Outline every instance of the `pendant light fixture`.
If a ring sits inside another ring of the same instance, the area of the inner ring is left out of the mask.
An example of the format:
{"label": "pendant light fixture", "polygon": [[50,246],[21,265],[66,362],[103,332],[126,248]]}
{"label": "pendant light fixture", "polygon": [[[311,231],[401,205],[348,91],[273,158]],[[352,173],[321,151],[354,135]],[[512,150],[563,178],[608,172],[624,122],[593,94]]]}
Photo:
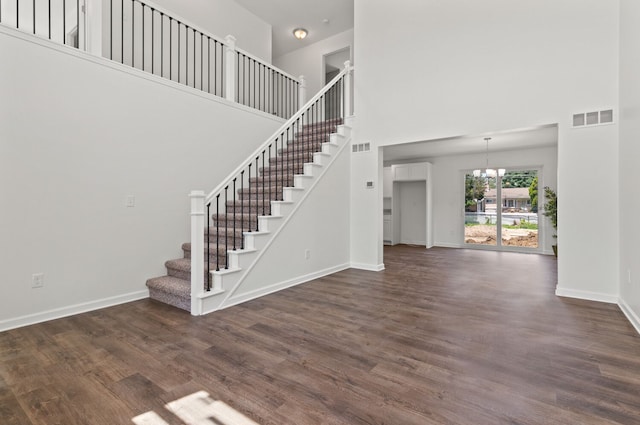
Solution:
{"label": "pendant light fixture", "polygon": [[473,171],[473,177],[493,178],[497,176],[497,175],[501,177],[504,176],[506,170],[503,167],[497,170],[489,167],[489,142],[491,139],[489,136],[484,138],[486,145],[486,166],[484,170],[478,169]]}

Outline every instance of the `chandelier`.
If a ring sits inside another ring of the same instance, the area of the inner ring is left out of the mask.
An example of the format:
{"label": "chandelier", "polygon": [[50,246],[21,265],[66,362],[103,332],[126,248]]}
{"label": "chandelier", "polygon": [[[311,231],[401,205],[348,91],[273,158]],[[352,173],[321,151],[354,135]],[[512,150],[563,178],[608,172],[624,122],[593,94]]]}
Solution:
{"label": "chandelier", "polygon": [[473,170],[473,177],[494,178],[497,176],[503,177],[506,170],[503,168],[497,169],[489,168],[489,141],[492,139],[489,137],[484,138],[486,145],[486,166],[484,170],[478,169]]}

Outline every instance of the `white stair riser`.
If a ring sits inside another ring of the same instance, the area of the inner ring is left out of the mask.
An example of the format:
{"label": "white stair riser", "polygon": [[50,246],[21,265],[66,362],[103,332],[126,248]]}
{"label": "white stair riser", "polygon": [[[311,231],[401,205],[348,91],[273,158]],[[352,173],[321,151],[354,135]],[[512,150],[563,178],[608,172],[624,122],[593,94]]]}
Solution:
{"label": "white stair riser", "polygon": [[320,172],[321,167],[319,164],[313,163],[308,163],[304,164],[304,174],[314,176],[318,174],[315,174]]}
{"label": "white stair riser", "polygon": [[254,249],[252,250],[246,249],[244,250],[228,251],[229,259],[229,269],[242,269],[243,264],[246,266],[252,263],[258,255],[258,251]]}
{"label": "white stair riser", "polygon": [[284,201],[272,201],[272,207],[273,215],[276,216],[285,216],[289,214],[293,209],[295,205],[293,203]]}
{"label": "white stair riser", "polygon": [[260,232],[272,232],[278,229],[282,223],[282,216],[260,216],[259,219],[258,228]]}
{"label": "white stair riser", "polygon": [[252,249],[259,250],[263,248],[266,244],[270,237],[271,232],[257,232],[253,233],[245,233],[245,249]]}
{"label": "white stair riser", "polygon": [[284,188],[283,195],[285,201],[294,202],[298,202],[301,197],[302,197],[304,193],[304,189],[294,188]]}
{"label": "white stair riser", "polygon": [[310,185],[313,181],[314,180],[313,176],[301,175],[297,175],[295,176],[294,177],[294,185],[296,188],[300,188],[304,189]]}

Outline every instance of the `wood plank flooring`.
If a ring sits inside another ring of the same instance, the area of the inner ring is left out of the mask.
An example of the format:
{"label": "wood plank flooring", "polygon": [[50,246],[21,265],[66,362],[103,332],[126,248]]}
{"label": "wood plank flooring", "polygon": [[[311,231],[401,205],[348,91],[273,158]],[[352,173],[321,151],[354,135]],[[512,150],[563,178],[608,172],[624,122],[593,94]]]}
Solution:
{"label": "wood plank flooring", "polygon": [[[175,424],[421,424],[640,424],[640,339],[617,306],[555,297],[556,259],[547,256],[468,250],[398,246],[385,248],[385,272],[348,270],[204,317],[192,317],[183,311],[149,300],[145,300],[0,333],[0,425],[73,425],[132,424],[133,418],[146,413],[157,419],[141,422],[154,425]],[[190,421],[180,409],[168,410],[166,404],[203,391],[209,395],[200,408],[215,410],[213,400],[223,402],[247,418],[246,422],[230,422],[210,413]]]}

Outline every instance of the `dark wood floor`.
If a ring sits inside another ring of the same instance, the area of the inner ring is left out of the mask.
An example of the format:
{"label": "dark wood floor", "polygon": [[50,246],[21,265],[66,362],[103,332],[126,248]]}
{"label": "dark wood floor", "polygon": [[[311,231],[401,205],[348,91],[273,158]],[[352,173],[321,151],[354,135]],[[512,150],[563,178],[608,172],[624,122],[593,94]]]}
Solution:
{"label": "dark wood floor", "polygon": [[[349,270],[197,319],[171,307],[145,300],[11,331],[0,333],[0,424],[58,424],[71,425],[132,424],[132,418],[150,410],[163,419],[152,424],[186,424],[164,407],[168,403],[202,390],[260,424],[640,424],[640,339],[617,306],[555,297],[556,263],[554,257],[511,253],[399,246],[385,248],[386,271],[379,273]],[[231,425],[212,416],[197,423]]]}

